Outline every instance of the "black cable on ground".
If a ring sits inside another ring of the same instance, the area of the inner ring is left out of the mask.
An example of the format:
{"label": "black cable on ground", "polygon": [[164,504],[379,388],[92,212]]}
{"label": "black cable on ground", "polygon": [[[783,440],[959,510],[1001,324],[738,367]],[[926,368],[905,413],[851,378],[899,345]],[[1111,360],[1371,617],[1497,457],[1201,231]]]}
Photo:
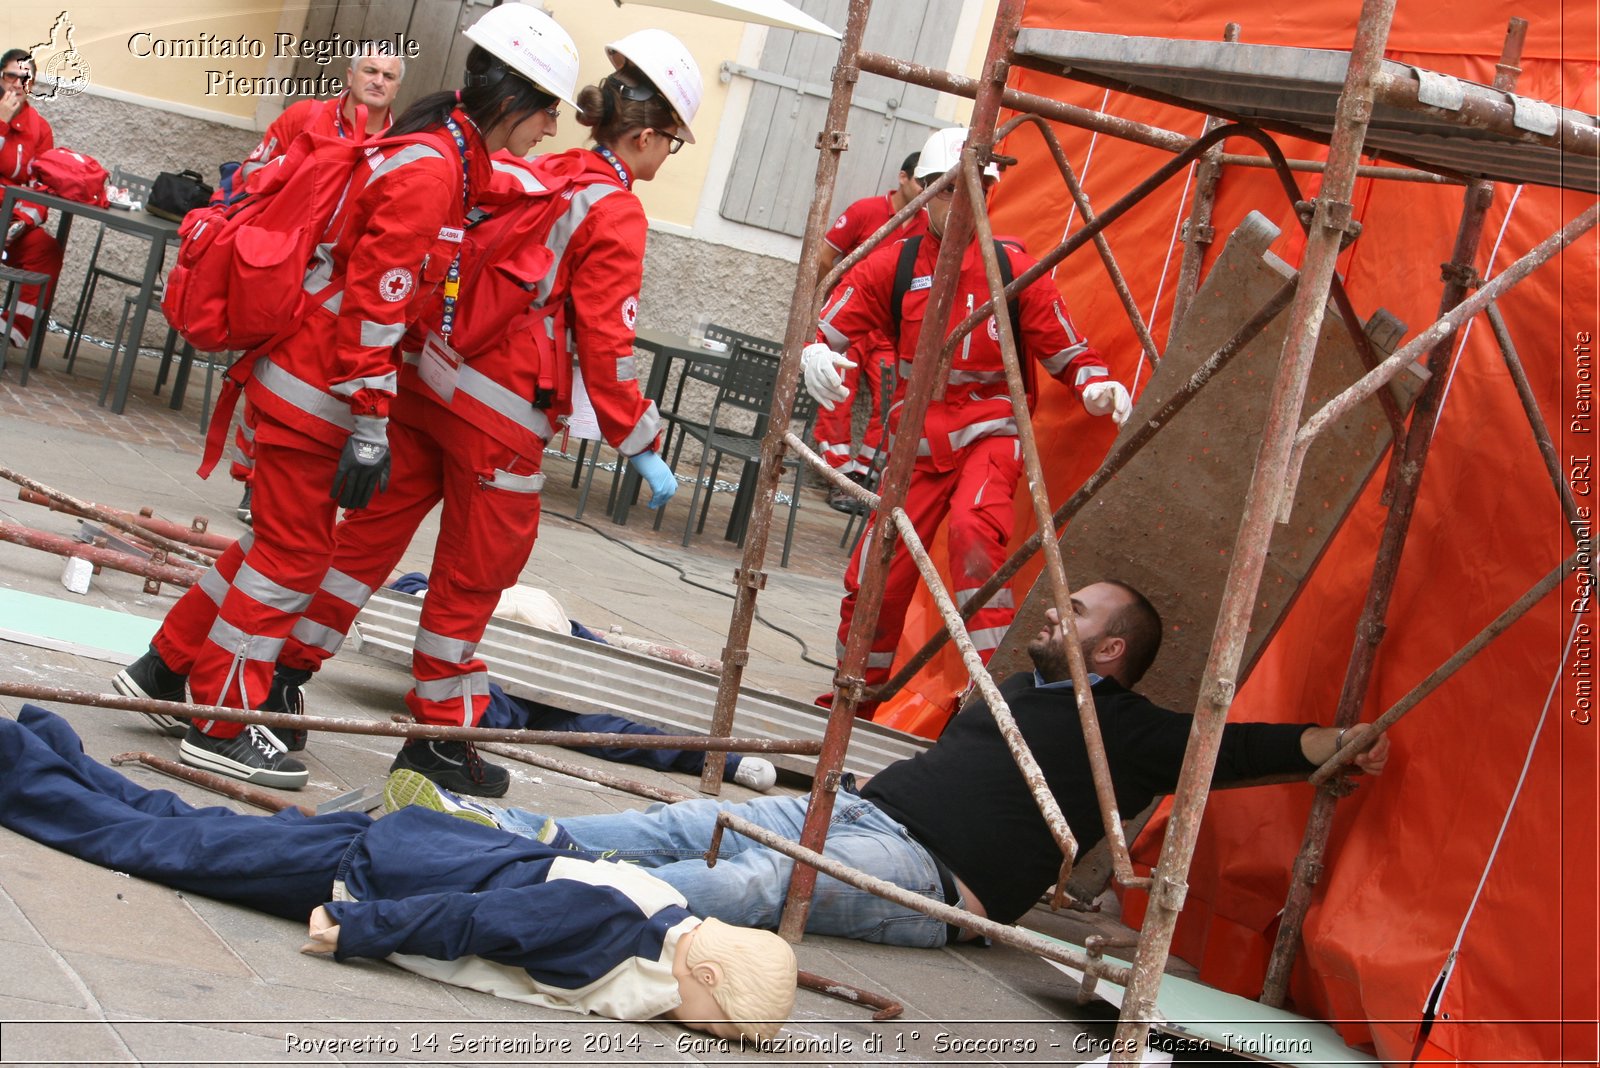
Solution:
{"label": "black cable on ground", "polygon": [[[615,536],[595,525],[574,516],[544,508],[543,514],[554,516],[583,527],[609,541],[653,562],[674,570],[683,584],[731,599],[735,596],[732,592],[705,584],[690,578],[685,570],[673,562],[647,552],[626,541]],[[755,619],[765,627],[796,642],[801,650],[801,659],[806,663],[832,671],[837,665],[833,662],[823,662],[811,657],[807,643],[798,634],[770,622],[756,609]]]}

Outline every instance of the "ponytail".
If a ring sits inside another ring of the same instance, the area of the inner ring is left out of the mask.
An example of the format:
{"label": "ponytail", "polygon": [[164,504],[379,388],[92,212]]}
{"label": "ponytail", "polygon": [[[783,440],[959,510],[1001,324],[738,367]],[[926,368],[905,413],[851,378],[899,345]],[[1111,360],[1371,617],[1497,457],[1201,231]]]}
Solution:
{"label": "ponytail", "polygon": [[401,115],[388,132],[389,135],[407,135],[443,126],[453,110],[459,106],[481,131],[487,131],[503,121],[516,123],[556,102],[558,98],[519,75],[491,53],[479,46],[474,46],[468,55],[463,88],[432,93],[416,101]]}

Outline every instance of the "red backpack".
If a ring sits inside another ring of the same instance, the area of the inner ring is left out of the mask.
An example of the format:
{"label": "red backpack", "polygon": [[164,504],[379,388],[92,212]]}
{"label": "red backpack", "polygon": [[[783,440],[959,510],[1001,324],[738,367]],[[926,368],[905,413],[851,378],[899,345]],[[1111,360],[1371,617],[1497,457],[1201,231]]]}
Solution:
{"label": "red backpack", "polygon": [[70,149],[54,147],[34,158],[31,165],[32,185],[46,192],[77,202],[103,207],[108,205],[106,190],[108,174],[104,167],[93,158]]}
{"label": "red backpack", "polygon": [[413,138],[348,139],[301,133],[285,153],[250,175],[244,196],[231,204],[212,204],[189,211],[180,229],[180,251],[167,279],[161,307],[167,320],[194,348],[208,352],[260,350],[291,332],[318,302],[318,295],[305,292],[302,285],[319,243],[330,230],[361,161],[370,149],[415,142]]}

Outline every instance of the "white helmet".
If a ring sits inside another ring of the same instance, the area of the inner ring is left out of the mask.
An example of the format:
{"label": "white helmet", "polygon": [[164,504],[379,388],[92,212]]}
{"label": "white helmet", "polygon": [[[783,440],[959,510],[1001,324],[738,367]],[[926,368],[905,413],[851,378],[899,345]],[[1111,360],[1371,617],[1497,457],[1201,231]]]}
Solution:
{"label": "white helmet", "polygon": [[573,39],[545,12],[527,4],[511,2],[490,9],[463,33],[468,39],[508,65],[512,70],[569,105],[576,107],[579,58]]}
{"label": "white helmet", "polygon": [[644,74],[673,110],[679,123],[679,136],[689,143],[696,142],[689,127],[702,101],[703,87],[701,73],[690,52],[677,37],[661,29],[642,29],[606,45],[606,53],[618,71],[629,61]]}
{"label": "white helmet", "polygon": [[[919,155],[916,167],[918,180],[925,183],[942,175],[957,165],[968,134],[967,128],[953,127],[935,131],[926,141]],[[991,160],[983,169],[983,177],[997,179],[1001,176],[998,166]]]}

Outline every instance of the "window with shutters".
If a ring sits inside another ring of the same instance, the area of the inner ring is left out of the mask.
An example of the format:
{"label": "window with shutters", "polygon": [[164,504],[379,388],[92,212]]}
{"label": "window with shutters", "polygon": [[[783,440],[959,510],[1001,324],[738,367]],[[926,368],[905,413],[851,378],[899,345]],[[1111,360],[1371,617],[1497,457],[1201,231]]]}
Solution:
{"label": "window with shutters", "polygon": [[[723,77],[745,78],[754,83],[720,207],[720,215],[728,220],[795,236],[802,236],[812,195],[817,158],[816,137],[825,120],[839,43],[821,36],[771,29],[756,69],[724,62]],[[835,210],[859,198],[890,189],[903,159],[921,147],[931,130],[952,124],[934,116],[938,92],[873,75],[863,75],[856,87],[848,121],[849,149],[841,158]],[[873,5],[864,40],[864,48],[940,69],[947,68],[964,0],[881,0]],[[847,0],[793,0],[809,14],[839,29],[845,25]]]}

